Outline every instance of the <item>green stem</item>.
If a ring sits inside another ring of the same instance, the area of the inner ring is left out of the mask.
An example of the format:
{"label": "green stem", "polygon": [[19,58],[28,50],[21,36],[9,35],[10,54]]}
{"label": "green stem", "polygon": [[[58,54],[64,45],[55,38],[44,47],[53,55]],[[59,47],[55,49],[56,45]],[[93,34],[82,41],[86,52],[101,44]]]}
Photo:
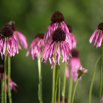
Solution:
{"label": "green stem", "polygon": [[[69,83],[69,87],[68,91],[69,89],[68,94],[68,103],[71,103],[71,101],[72,89],[73,81],[71,77],[70,76]],[[71,74],[71,73],[70,72],[70,74]]]}
{"label": "green stem", "polygon": [[57,90],[58,78],[58,65],[56,65],[56,71],[55,75],[56,73],[55,77],[56,75],[55,86],[55,102],[53,103],[56,103],[56,100]]}
{"label": "green stem", "polygon": [[4,63],[4,93],[5,99],[5,103],[7,102],[6,89],[6,69],[7,63],[6,65],[7,61],[7,43],[6,46],[5,54]]}
{"label": "green stem", "polygon": [[38,92],[39,90],[38,95],[38,96],[40,103],[43,103],[42,98],[42,82],[41,69],[41,63],[40,56],[38,56],[38,68],[39,80],[39,85]]}
{"label": "green stem", "polygon": [[11,91],[10,88],[10,83],[11,71],[11,59],[12,58],[8,57],[8,91],[9,103],[12,103]]}
{"label": "green stem", "polygon": [[101,53],[101,64],[100,77],[100,86],[99,99],[99,103],[101,103],[101,99],[102,87],[102,72],[103,60],[103,41],[102,43],[101,50],[102,48]]}
{"label": "green stem", "polygon": [[[56,99],[55,94],[55,69],[56,65],[57,64],[53,63],[53,70],[52,83],[52,103],[55,103],[55,97]],[[54,59],[56,62],[56,53],[57,45],[56,43],[55,48]]]}
{"label": "green stem", "polygon": [[60,103],[60,66],[58,69],[58,103]]}
{"label": "green stem", "polygon": [[1,103],[4,103],[4,98],[3,85],[3,75],[1,75]]}
{"label": "green stem", "polygon": [[92,90],[93,86],[94,79],[97,67],[98,64],[100,60],[101,56],[97,59],[94,69],[92,79],[90,87],[89,96],[89,103],[91,103]]}
{"label": "green stem", "polygon": [[66,68],[67,64],[65,63],[64,71],[64,75],[63,84],[62,97],[62,103],[64,103],[65,99],[65,93],[66,81]]}
{"label": "green stem", "polygon": [[76,90],[79,80],[79,78],[78,78],[75,85],[72,98],[72,102],[70,103],[73,103],[75,95]]}

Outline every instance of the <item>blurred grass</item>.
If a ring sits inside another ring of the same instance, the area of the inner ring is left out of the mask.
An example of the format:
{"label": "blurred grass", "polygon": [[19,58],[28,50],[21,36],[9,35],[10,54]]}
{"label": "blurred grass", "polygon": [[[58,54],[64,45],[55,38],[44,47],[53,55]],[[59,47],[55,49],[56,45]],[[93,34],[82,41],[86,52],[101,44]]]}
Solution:
{"label": "blurred grass", "polygon": [[[88,102],[88,98],[89,88],[93,71],[94,65],[101,52],[100,48],[97,49],[93,47],[93,43],[89,45],[89,39],[92,34],[97,27],[100,22],[102,22],[103,18],[103,12],[102,14],[103,6],[103,1],[99,0],[88,0],[90,1],[82,0],[49,0],[51,1],[43,0],[19,0],[21,1],[15,0],[2,0],[0,3],[0,28],[6,23],[9,21],[14,20],[16,23],[17,30],[24,34],[27,38],[28,46],[30,46],[30,44],[37,32],[38,33],[43,33],[46,31],[47,27],[50,23],[51,17],[54,12],[58,10],[59,11],[64,15],[66,23],[72,26],[73,30],[73,32],[75,35],[77,39],[77,47],[80,52],[80,59],[83,66],[87,69],[88,69],[88,73],[83,76],[81,81],[79,83],[75,98],[75,103],[86,103]],[[19,54],[14,57],[12,57],[12,73],[11,71],[13,81],[14,81],[18,84],[17,93],[13,92],[12,90],[13,103],[39,103],[37,95],[38,81],[38,80],[37,59],[33,61],[31,57],[31,56],[26,57],[26,54],[27,50],[23,49],[19,51]],[[42,69],[43,89],[43,99],[44,103],[50,103],[51,99],[52,74],[52,71],[48,62],[46,66],[43,62],[42,65]],[[93,103],[97,103],[98,99],[99,89],[99,73],[100,71],[98,66],[93,89],[93,97],[92,99]],[[61,69],[61,75],[63,71],[63,65]],[[0,60],[1,64],[4,63],[2,62],[4,61]],[[67,87],[68,89],[68,85],[67,83]],[[67,96],[67,91],[66,94]]]}

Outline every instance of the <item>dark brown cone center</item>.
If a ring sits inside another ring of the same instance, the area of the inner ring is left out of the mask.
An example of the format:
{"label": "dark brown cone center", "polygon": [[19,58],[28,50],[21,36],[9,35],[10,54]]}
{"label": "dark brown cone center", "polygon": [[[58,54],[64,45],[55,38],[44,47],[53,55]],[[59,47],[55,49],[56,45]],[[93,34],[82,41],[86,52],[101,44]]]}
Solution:
{"label": "dark brown cone center", "polygon": [[43,33],[39,33],[35,35],[35,38],[43,39],[44,38],[44,34]]}
{"label": "dark brown cone center", "polygon": [[72,33],[72,27],[69,25],[67,25],[68,28],[70,33]]}
{"label": "dark brown cone center", "polygon": [[79,51],[75,48],[71,50],[72,57],[74,57],[78,58],[79,56]]}
{"label": "dark brown cone center", "polygon": [[57,11],[52,15],[51,19],[52,23],[56,23],[56,22],[60,23],[60,22],[64,21],[64,17],[63,14],[58,11]]}
{"label": "dark brown cone center", "polygon": [[101,23],[98,25],[98,29],[103,30],[103,23]]}
{"label": "dark brown cone center", "polygon": [[66,35],[64,31],[60,28],[57,28],[54,32],[52,38],[52,40],[57,42],[59,41],[62,42],[60,41],[65,41],[66,37]]}
{"label": "dark brown cone center", "polygon": [[12,28],[9,26],[6,25],[1,28],[1,33],[3,37],[11,37],[13,34]]}

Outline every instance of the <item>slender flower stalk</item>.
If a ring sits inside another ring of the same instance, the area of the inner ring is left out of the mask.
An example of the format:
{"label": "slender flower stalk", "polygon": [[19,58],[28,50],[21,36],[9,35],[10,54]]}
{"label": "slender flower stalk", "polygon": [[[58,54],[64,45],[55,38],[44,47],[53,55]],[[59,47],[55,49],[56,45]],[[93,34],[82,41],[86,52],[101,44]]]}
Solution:
{"label": "slender flower stalk", "polygon": [[4,98],[3,85],[3,78],[1,73],[1,103],[4,103]]}
{"label": "slender flower stalk", "polygon": [[94,68],[92,79],[90,87],[89,96],[89,103],[91,103],[92,90],[93,86],[94,79],[97,67],[98,64],[101,58],[101,56],[100,56],[97,61]]}
{"label": "slender flower stalk", "polygon": [[77,87],[79,80],[79,78],[78,78],[75,85],[72,98],[72,102],[70,103],[73,103],[75,95],[75,94]]}
{"label": "slender flower stalk", "polygon": [[66,81],[66,68],[67,64],[65,62],[64,73],[63,84],[62,97],[62,103],[66,102],[65,101],[65,93]]}
{"label": "slender flower stalk", "polygon": [[11,72],[11,59],[12,58],[8,57],[8,91],[9,103],[12,103],[12,99],[11,95],[10,84],[9,86],[10,82]]}
{"label": "slender flower stalk", "polygon": [[58,68],[58,103],[60,103],[60,65]]}
{"label": "slender flower stalk", "polygon": [[71,101],[72,89],[73,81],[71,77],[69,79],[69,83],[68,96],[68,103],[71,103]]}
{"label": "slender flower stalk", "polygon": [[[56,69],[55,71],[56,65],[57,64],[53,63],[53,72],[52,85],[52,103],[55,103],[55,73]],[[55,45],[55,51],[54,56],[54,60],[56,60],[56,55],[57,45]]]}
{"label": "slender flower stalk", "polygon": [[100,78],[100,86],[99,99],[99,103],[101,103],[101,99],[102,87],[102,75],[103,63],[103,40],[102,43],[101,50],[102,48],[101,53],[101,65]]}
{"label": "slender flower stalk", "polygon": [[55,102],[56,100],[57,91],[58,79],[58,65],[56,65],[56,71],[55,75],[56,73],[55,78],[56,76],[55,85]]}
{"label": "slender flower stalk", "polygon": [[40,102],[41,103],[43,103],[42,96],[42,82],[41,69],[41,59],[43,51],[44,45],[44,34],[43,33],[39,33],[35,35],[35,37],[32,42],[30,46],[28,52],[27,50],[26,56],[28,56],[30,54],[31,55],[33,60],[37,57],[38,59],[38,72],[39,78],[38,91],[38,98]]}
{"label": "slender flower stalk", "polygon": [[58,88],[58,97],[60,100],[60,80],[59,82],[60,78],[60,66],[58,65],[56,65],[56,75],[55,88],[55,100],[56,102],[57,90],[57,86]]}
{"label": "slender flower stalk", "polygon": [[39,86],[38,91],[38,96],[40,103],[43,103],[42,98],[42,82],[41,69],[41,62],[39,54],[38,57],[38,71],[39,77],[39,81],[38,88]]}
{"label": "slender flower stalk", "polygon": [[7,102],[6,89],[6,76],[7,64],[7,46],[6,49],[5,53],[4,66],[4,93],[5,99],[5,103],[7,103]]}

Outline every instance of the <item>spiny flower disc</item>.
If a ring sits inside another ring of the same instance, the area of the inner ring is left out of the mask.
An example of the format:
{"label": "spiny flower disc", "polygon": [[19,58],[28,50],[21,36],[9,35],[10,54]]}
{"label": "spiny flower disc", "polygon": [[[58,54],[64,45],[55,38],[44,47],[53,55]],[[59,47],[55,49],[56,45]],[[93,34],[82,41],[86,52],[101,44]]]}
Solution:
{"label": "spiny flower disc", "polygon": [[63,14],[58,11],[57,11],[52,15],[51,19],[52,23],[56,23],[56,22],[60,23],[60,22],[64,21],[64,17]]}
{"label": "spiny flower disc", "polygon": [[103,30],[103,23],[101,23],[98,25],[98,29]]}
{"label": "spiny flower disc", "polygon": [[64,31],[60,28],[57,28],[54,32],[52,38],[52,40],[57,42],[60,41],[65,41],[66,37],[66,35]]}
{"label": "spiny flower disc", "polygon": [[43,33],[39,33],[37,34],[36,34],[35,38],[43,39],[44,38],[44,34]]}
{"label": "spiny flower disc", "polygon": [[78,58],[79,56],[79,51],[75,48],[71,50],[72,57],[74,57]]}
{"label": "spiny flower disc", "polygon": [[67,25],[68,28],[70,33],[72,33],[72,27],[69,25]]}
{"label": "spiny flower disc", "polygon": [[9,26],[6,25],[2,27],[1,30],[1,34],[5,37],[11,37],[13,34],[12,28]]}

